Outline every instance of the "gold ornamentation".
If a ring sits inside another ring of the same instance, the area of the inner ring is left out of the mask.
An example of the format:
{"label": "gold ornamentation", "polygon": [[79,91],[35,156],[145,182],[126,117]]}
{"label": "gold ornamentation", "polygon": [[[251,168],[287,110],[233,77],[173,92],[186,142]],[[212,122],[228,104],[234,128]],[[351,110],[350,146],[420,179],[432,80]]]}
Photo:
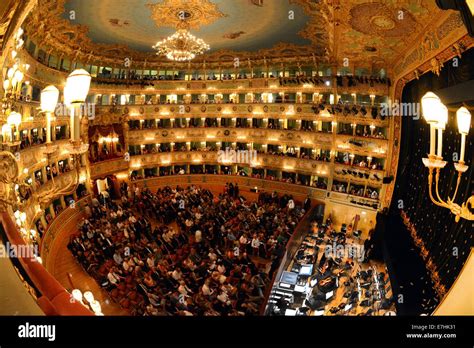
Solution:
{"label": "gold ornamentation", "polygon": [[198,29],[202,26],[209,25],[219,19],[228,16],[220,11],[217,5],[207,0],[163,0],[162,3],[152,4],[146,4],[152,12],[151,16],[158,28],[165,26],[177,28],[184,19],[191,29]]}
{"label": "gold ornamentation", "polygon": [[332,27],[331,22],[334,17],[334,8],[325,2],[321,2],[302,0],[290,0],[290,4],[296,4],[302,7],[304,11],[310,18],[305,28],[301,30],[298,34],[302,37],[311,41],[313,49],[312,56],[316,50],[316,53],[322,58],[329,60],[333,47],[334,37],[332,31],[327,29]]}
{"label": "gold ornamentation", "polygon": [[[41,10],[37,8],[31,12],[24,22],[30,39],[34,40],[39,46],[60,57],[69,57],[73,60],[91,64],[116,66],[114,65],[123,65],[123,57],[130,57],[136,67],[146,62],[148,67],[157,64],[163,67],[174,66],[175,62],[169,62],[164,58],[149,53],[132,50],[128,46],[119,44],[102,44],[94,43],[88,36],[88,28],[83,25],[75,25],[63,17],[65,0],[41,0]],[[268,64],[272,62],[271,56],[283,60],[294,56],[307,57],[314,55],[319,59],[325,58],[326,49],[322,49],[318,46],[304,46],[287,43],[279,43],[269,49],[263,49],[253,52],[246,52],[223,49],[202,56],[193,63],[188,65],[188,69],[195,68],[205,60],[209,69],[214,69],[220,67],[232,67],[236,56],[241,57],[241,61],[251,59],[256,62],[262,61]],[[324,33],[324,25],[320,25],[320,35],[314,35],[309,28],[307,32],[307,38],[323,43],[321,37]],[[316,24],[320,22],[318,17],[310,22]],[[299,2],[306,3],[301,0],[291,0]],[[320,13],[314,9],[312,13]]]}
{"label": "gold ornamentation", "polygon": [[75,191],[79,182],[79,169],[77,168],[66,175],[59,176],[59,181],[56,183],[53,177],[52,178],[51,184],[48,183],[46,188],[42,188],[42,190],[38,191],[33,194],[33,200],[38,203],[41,207],[45,207],[53,200],[58,197],[71,194]]}
{"label": "gold ornamentation", "polygon": [[18,180],[19,172],[18,164],[14,156],[11,152],[6,151],[2,151],[0,154],[0,211],[5,211],[8,206],[14,206],[17,202],[17,197],[15,192],[14,187]]}
{"label": "gold ornamentation", "polygon": [[389,8],[384,3],[365,3],[353,7],[350,12],[350,18],[349,23],[354,29],[365,34],[394,38],[392,37],[401,38],[409,35],[414,32],[417,24],[412,14],[411,13],[402,9],[396,9],[404,13],[402,20],[398,20],[391,12]]}
{"label": "gold ornamentation", "polygon": [[439,76],[442,68],[443,68],[444,64],[439,61],[438,59],[434,58],[433,57],[430,61],[432,70],[432,72]]}
{"label": "gold ornamentation", "polygon": [[419,66],[427,61],[433,53],[440,54],[445,54],[445,48],[450,46],[455,42],[468,41],[462,37],[470,38],[466,33],[460,14],[456,12],[451,14],[446,18],[442,16],[436,27],[435,25],[429,26],[433,28],[431,33],[422,37],[420,41],[410,47],[404,54],[399,56],[395,65],[394,72],[399,76],[404,76],[410,73],[415,68],[422,70],[429,70],[427,69],[420,69]]}
{"label": "gold ornamentation", "polygon": [[472,196],[464,203],[463,203],[458,214],[457,215],[456,219],[459,220],[459,216],[463,216],[468,220],[474,220],[474,214],[470,211],[474,210],[474,196]]}
{"label": "gold ornamentation", "polygon": [[[429,158],[423,158],[423,164],[429,169],[428,182],[428,186],[429,196],[432,202],[436,205],[450,210],[455,216],[455,221],[458,223],[461,217],[467,220],[474,220],[474,214],[470,211],[469,207],[474,208],[474,195],[470,197],[467,201],[460,206],[460,205],[454,202],[460,185],[462,175],[468,168],[463,161],[455,163],[455,167],[458,173],[455,190],[452,197],[448,197],[446,201],[441,198],[438,190],[439,184],[440,171],[447,164],[442,159],[434,155],[429,155]],[[435,183],[434,181],[436,198],[434,197],[432,188],[433,184],[433,175],[436,170]]]}
{"label": "gold ornamentation", "polygon": [[[377,67],[387,67],[392,62],[399,64],[395,72],[401,72],[399,61],[404,63],[408,56],[407,50],[419,46],[419,34],[427,24],[437,32],[437,36],[441,39],[463,24],[458,14],[451,16],[449,22],[443,22],[445,17],[438,15],[443,12],[430,0],[420,0],[415,6],[411,0],[399,0],[396,7],[380,1],[369,3],[376,7],[385,6],[388,12],[376,13],[371,17],[380,16],[394,20],[396,25],[393,29],[385,30],[379,28],[390,28],[389,21],[379,18],[374,20],[377,25],[371,26],[378,29],[382,36],[356,32],[351,26],[348,19],[353,8],[359,6],[355,0],[341,2],[325,1],[290,0],[290,4],[300,5],[310,18],[307,25],[298,35],[311,41],[311,45],[301,46],[282,42],[270,49],[263,49],[256,52],[221,50],[204,55],[196,59],[194,64],[188,65],[189,69],[195,68],[205,60],[209,69],[217,68],[219,62],[223,62],[222,67],[232,66],[234,57],[238,56],[243,60],[252,59],[255,66],[263,62],[272,63],[268,57],[277,57],[282,60],[291,57],[299,57],[308,61],[313,54],[315,63],[332,61],[341,57],[352,57],[351,61],[356,65],[371,62]],[[173,64],[160,57],[133,50],[125,45],[98,44],[91,41],[87,34],[88,30],[86,26],[76,25],[63,18],[65,0],[41,0],[41,10],[37,9],[31,12],[25,23],[29,36],[44,49],[58,56],[66,56],[84,63],[116,66],[123,64],[123,57],[129,57],[137,67],[146,62],[148,67],[158,64],[164,68]],[[414,29],[408,37],[404,35],[384,38],[386,33],[398,30],[397,9],[403,9],[404,18],[411,18]],[[166,1],[162,3],[172,3],[173,8],[179,7],[173,3],[186,3],[192,12],[193,6],[215,6],[208,0],[203,1],[191,0]],[[376,52],[365,51],[368,41],[372,42],[369,46],[377,48]],[[335,51],[339,57],[331,57]]]}
{"label": "gold ornamentation", "polygon": [[394,28],[396,24],[395,24],[394,20],[389,17],[383,15],[381,16],[376,16],[372,17],[371,22],[372,24],[381,29],[385,30],[389,30]]}

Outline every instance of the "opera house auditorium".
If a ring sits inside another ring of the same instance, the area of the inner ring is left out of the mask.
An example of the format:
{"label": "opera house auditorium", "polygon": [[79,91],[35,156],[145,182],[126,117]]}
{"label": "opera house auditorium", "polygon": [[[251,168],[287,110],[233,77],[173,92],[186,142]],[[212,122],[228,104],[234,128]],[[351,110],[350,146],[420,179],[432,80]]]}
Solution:
{"label": "opera house auditorium", "polygon": [[318,0],[1,0],[0,5],[0,64],[1,70],[0,159],[0,316],[226,316],[316,317],[321,316],[437,316],[474,314],[473,197],[474,23],[474,0]]}

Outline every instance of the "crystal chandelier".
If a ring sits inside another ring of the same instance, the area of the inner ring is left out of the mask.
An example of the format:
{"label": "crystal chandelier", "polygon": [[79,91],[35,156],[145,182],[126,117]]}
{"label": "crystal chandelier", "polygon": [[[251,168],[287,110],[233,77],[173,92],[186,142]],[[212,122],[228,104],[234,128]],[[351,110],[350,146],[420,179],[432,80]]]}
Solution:
{"label": "crystal chandelier", "polygon": [[187,28],[186,19],[187,16],[182,15],[178,30],[172,35],[156,43],[153,47],[157,51],[157,55],[165,55],[169,60],[178,61],[188,61],[193,59],[198,55],[202,54],[206,51],[210,49],[210,46],[201,39],[196,37],[189,32]]}

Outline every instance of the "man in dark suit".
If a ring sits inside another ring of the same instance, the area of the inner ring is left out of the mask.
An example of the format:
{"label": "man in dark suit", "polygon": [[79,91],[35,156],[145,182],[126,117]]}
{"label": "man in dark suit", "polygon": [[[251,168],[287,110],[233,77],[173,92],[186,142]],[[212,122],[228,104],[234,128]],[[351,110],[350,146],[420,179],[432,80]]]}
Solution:
{"label": "man in dark suit", "polygon": [[307,212],[311,207],[311,199],[307,196],[304,202],[303,206],[305,211]]}

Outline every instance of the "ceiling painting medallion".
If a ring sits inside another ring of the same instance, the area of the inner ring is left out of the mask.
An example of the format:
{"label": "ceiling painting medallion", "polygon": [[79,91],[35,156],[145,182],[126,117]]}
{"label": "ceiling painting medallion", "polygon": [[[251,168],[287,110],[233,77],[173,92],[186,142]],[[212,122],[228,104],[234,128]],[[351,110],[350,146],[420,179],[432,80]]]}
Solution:
{"label": "ceiling painting medallion", "polygon": [[[413,16],[410,12],[400,8],[394,12],[387,7],[384,3],[378,2],[374,3],[365,3],[354,6],[350,11],[350,20],[349,22],[352,28],[362,33],[369,35],[375,35],[385,37],[393,37],[397,38],[406,37],[413,33],[416,29],[417,23]],[[398,18],[397,14],[402,12],[402,17]]]}
{"label": "ceiling painting medallion", "polygon": [[152,12],[151,18],[153,19],[157,27],[178,27],[182,20],[186,20],[189,29],[197,30],[202,26],[210,25],[219,19],[228,16],[220,11],[217,5],[207,0],[164,0],[160,3],[152,4],[147,4],[147,6]]}

